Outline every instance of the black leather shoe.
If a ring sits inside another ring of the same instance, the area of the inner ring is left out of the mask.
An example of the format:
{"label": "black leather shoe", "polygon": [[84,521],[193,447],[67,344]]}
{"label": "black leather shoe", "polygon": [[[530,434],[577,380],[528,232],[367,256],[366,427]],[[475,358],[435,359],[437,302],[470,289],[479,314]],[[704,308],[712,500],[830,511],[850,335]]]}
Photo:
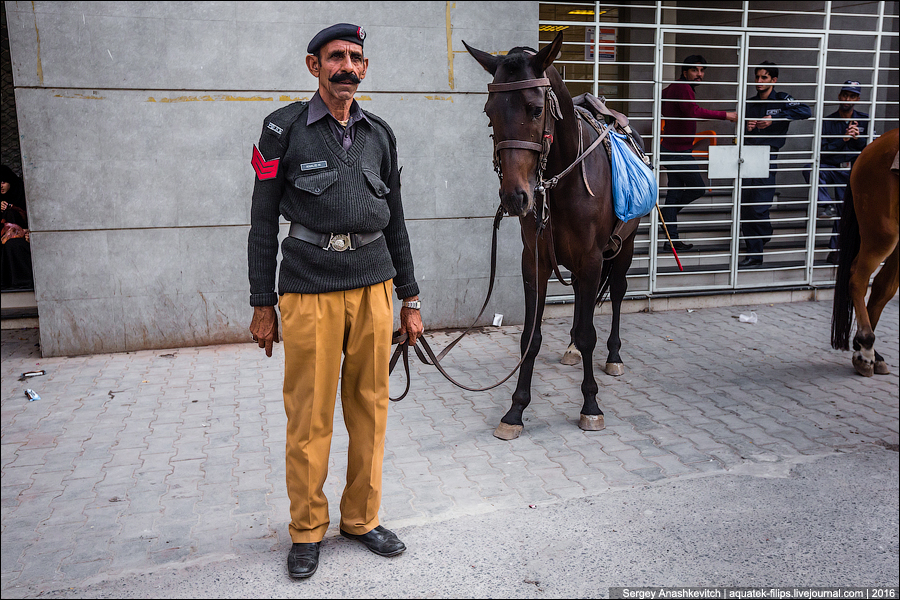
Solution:
{"label": "black leather shoe", "polygon": [[817,218],[829,218],[837,216],[837,212],[834,205],[828,204],[830,205],[819,207],[817,211]]}
{"label": "black leather shoe", "polygon": [[747,257],[738,262],[738,268],[752,268],[761,267],[763,264],[763,260],[759,258]]}
{"label": "black leather shoe", "polygon": [[319,550],[321,542],[315,543],[293,543],[287,559],[288,572],[290,577],[301,579],[310,577],[317,571],[319,556]]}
{"label": "black leather shoe", "polygon": [[[693,246],[693,244],[685,243],[678,240],[674,240],[674,246],[676,251],[685,251],[690,250]],[[663,251],[667,252],[671,251],[671,246],[667,240],[663,247]]]}
{"label": "black leather shoe", "polygon": [[379,555],[389,557],[398,555],[406,550],[406,546],[397,537],[394,533],[379,525],[367,533],[360,535],[352,534],[341,529],[340,534],[346,538],[359,541],[365,545],[369,550]]}

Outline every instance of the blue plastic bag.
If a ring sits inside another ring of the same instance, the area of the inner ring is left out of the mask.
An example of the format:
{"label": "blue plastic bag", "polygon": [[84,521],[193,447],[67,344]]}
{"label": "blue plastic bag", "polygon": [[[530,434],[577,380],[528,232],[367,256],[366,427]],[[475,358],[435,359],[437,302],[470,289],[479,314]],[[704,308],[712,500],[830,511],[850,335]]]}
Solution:
{"label": "blue plastic bag", "polygon": [[653,208],[657,202],[658,186],[653,172],[628,146],[625,135],[619,134],[611,131],[609,135],[611,143],[613,191],[615,210],[617,217],[624,222],[647,215]]}

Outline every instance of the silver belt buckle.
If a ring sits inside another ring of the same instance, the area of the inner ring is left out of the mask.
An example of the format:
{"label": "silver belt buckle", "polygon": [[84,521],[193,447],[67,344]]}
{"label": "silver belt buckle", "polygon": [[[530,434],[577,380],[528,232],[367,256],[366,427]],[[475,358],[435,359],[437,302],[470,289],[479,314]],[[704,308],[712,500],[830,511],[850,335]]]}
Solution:
{"label": "silver belt buckle", "polygon": [[331,234],[331,238],[329,242],[328,247],[335,251],[342,252],[351,249],[351,241],[348,234]]}

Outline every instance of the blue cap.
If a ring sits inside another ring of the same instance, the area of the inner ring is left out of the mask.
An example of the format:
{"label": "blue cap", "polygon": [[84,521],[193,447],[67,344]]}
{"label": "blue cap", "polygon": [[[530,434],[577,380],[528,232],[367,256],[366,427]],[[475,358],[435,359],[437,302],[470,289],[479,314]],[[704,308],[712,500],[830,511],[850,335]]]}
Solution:
{"label": "blue cap", "polygon": [[845,91],[861,95],[861,86],[859,81],[848,80],[844,82],[843,86],[840,91]]}
{"label": "blue cap", "polygon": [[362,27],[346,23],[339,23],[326,28],[320,31],[310,42],[307,49],[308,54],[315,54],[323,46],[329,42],[335,40],[341,40],[357,44],[362,46],[366,37],[366,33]]}

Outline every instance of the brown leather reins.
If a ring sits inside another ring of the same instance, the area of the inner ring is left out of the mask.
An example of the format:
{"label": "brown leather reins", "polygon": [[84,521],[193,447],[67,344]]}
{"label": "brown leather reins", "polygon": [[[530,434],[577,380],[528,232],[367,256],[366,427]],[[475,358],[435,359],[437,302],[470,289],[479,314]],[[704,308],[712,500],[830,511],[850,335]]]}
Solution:
{"label": "brown leather reins", "polygon": [[[420,336],[413,348],[420,360],[425,364],[435,366],[438,370],[449,382],[465,390],[478,392],[490,390],[506,382],[518,369],[524,361],[527,351],[531,344],[536,326],[536,310],[532,326],[531,336],[526,350],[513,370],[501,380],[489,386],[481,388],[473,388],[458,382],[445,371],[440,362],[453,347],[474,328],[486,309],[493,291],[496,271],[497,239],[500,222],[503,216],[503,210],[501,206],[494,217],[493,226],[490,275],[488,292],[479,313],[471,325],[460,335],[449,344],[436,356],[424,336]],[[406,379],[406,386],[404,392],[398,397],[389,399],[393,401],[402,400],[408,393],[410,386],[410,376],[408,358],[409,347],[407,334],[401,334],[396,331],[391,342],[397,346],[389,362],[389,373],[393,371],[398,360],[402,355]],[[535,243],[535,263],[537,266],[538,248]],[[425,356],[418,346],[419,342],[424,350]]]}

